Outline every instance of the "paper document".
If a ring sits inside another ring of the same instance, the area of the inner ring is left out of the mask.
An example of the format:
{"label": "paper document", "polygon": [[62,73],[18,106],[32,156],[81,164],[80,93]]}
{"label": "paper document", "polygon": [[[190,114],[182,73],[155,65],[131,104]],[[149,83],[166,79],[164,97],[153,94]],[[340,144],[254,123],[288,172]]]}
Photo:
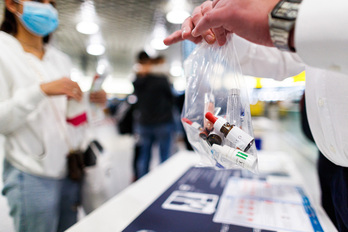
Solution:
{"label": "paper document", "polygon": [[220,199],[217,211],[214,216],[213,221],[217,223],[222,223],[231,224],[262,229],[268,229],[280,231],[295,231],[302,232],[323,231],[317,218],[314,211],[311,207],[308,199],[304,194],[301,187],[289,185],[271,184],[264,180],[252,179],[247,179],[231,177],[228,182]]}

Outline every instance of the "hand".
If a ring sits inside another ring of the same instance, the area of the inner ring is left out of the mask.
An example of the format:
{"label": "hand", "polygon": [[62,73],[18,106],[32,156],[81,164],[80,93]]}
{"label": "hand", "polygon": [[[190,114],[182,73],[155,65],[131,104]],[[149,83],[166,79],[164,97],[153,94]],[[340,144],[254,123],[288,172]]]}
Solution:
{"label": "hand", "polygon": [[[226,37],[228,33],[234,33],[252,42],[263,45],[269,46],[273,46],[269,33],[268,18],[268,13],[272,10],[279,0],[267,0],[263,1],[257,0],[217,0],[205,2],[194,10],[192,16],[185,20],[181,29],[168,36],[164,41],[167,46],[183,40],[187,39],[196,43],[200,42],[203,38],[209,43],[213,43],[216,39],[219,45],[223,46],[226,42]],[[212,38],[208,36],[213,36],[213,40]]]}
{"label": "hand", "polygon": [[200,21],[204,14],[211,10],[213,2],[211,1],[206,1],[199,6],[195,8],[193,12],[191,17],[188,17],[183,23],[181,29],[176,31],[170,35],[166,38],[165,37],[164,43],[167,45],[171,45],[178,42],[185,40],[189,40],[197,44],[197,43],[201,42],[203,38],[210,44],[212,44],[216,41],[215,36],[212,30],[206,30],[202,35],[195,37],[191,35],[192,31],[195,27],[196,24]]}
{"label": "hand", "polygon": [[215,0],[213,3],[213,9],[205,13],[203,17],[197,23],[195,28],[192,32],[193,37],[197,37],[203,35],[207,30],[212,29],[220,46],[226,43],[226,33],[234,33],[254,43],[255,43],[267,46],[273,46],[269,33],[268,16],[269,13],[280,0],[266,0],[262,1],[258,0]]}
{"label": "hand", "polygon": [[89,98],[90,102],[104,105],[106,104],[107,100],[106,92],[103,90],[98,90],[100,91],[91,92],[89,96]]}
{"label": "hand", "polygon": [[41,84],[40,87],[43,92],[48,96],[63,95],[73,98],[79,102],[82,98],[82,92],[78,84],[70,79],[66,77],[50,82]]}

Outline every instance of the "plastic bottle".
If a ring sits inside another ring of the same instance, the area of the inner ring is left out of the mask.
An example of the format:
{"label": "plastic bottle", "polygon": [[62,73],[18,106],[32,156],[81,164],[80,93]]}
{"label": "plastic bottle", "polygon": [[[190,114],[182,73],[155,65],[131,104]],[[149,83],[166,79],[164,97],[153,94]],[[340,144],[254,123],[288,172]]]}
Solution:
{"label": "plastic bottle", "polygon": [[[214,113],[215,107],[215,98],[213,94],[211,93],[205,93],[204,102],[204,115],[209,112],[212,113]],[[204,120],[204,129],[208,131],[209,132],[213,130],[213,125],[209,120],[205,119]]]}
{"label": "plastic bottle", "polygon": [[203,129],[200,124],[196,122],[192,122],[192,121],[186,118],[182,118],[182,121],[192,126],[196,129],[200,131],[203,131]]}
{"label": "plastic bottle", "polygon": [[232,124],[238,127],[240,127],[242,126],[241,121],[241,108],[240,89],[234,88],[232,89],[230,89],[227,102],[227,107],[226,120]]}
{"label": "plastic bottle", "polygon": [[206,140],[209,134],[209,132],[202,128],[202,127],[199,123],[195,122],[193,122],[190,120],[186,118],[182,118],[182,121],[186,123],[196,129],[200,131],[199,135],[202,139]]}
{"label": "plastic bottle", "polygon": [[254,138],[242,130],[238,127],[230,124],[224,119],[220,117],[215,117],[212,113],[208,112],[205,116],[210,122],[214,123],[214,126],[215,130],[219,131],[224,134],[225,138],[234,144],[238,148],[245,152],[250,149],[254,141]]}
{"label": "plastic bottle", "polygon": [[214,144],[220,145],[222,144],[222,140],[220,136],[217,134],[213,132],[211,132],[208,136],[206,140],[207,140],[208,143],[211,147]]}
{"label": "plastic bottle", "polygon": [[[248,154],[237,149],[235,149],[226,145],[222,146],[215,144],[213,144],[212,149],[217,152],[220,153],[221,157],[220,160],[224,160],[222,159],[225,158],[235,164],[250,171],[255,172],[257,163],[257,160],[255,156]],[[227,166],[228,162],[225,162],[221,164],[227,168],[232,168],[232,166]]]}

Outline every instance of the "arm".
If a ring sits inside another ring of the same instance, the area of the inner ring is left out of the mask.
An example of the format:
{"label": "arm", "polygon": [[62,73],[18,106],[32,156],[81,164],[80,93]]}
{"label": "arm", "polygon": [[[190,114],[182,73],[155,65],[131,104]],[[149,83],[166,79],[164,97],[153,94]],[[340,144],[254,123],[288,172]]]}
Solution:
{"label": "arm", "polygon": [[294,43],[297,52],[304,62],[312,66],[336,71],[348,74],[348,32],[345,26],[348,21],[348,16],[347,12],[348,6],[348,1],[340,0],[327,1],[323,0],[306,0],[302,2],[296,22]]}
{"label": "arm", "polygon": [[63,78],[50,82],[40,84],[34,83],[28,86],[20,86],[14,81],[20,77],[15,77],[16,73],[11,71],[13,67],[5,61],[0,62],[1,67],[0,70],[0,133],[7,134],[12,132],[26,123],[27,119],[31,113],[33,113],[38,110],[39,105],[47,96],[60,95],[66,95],[77,99],[81,98],[82,94],[80,89],[76,83],[67,78]]}
{"label": "arm", "polygon": [[93,103],[100,104],[104,106],[105,106],[107,101],[107,97],[106,93],[102,88],[101,90],[95,91],[90,93],[89,98],[90,102]]}
{"label": "arm", "polygon": [[0,89],[1,87],[0,96],[0,134],[8,134],[12,132],[21,126],[26,123],[27,118],[30,113],[34,112],[38,105],[45,97],[38,85],[34,85],[23,88],[16,89],[13,94],[13,96],[10,95],[10,85],[6,84],[6,79],[1,73],[0,82]]}
{"label": "arm", "polygon": [[271,78],[278,80],[282,80],[288,77],[296,75],[303,71],[305,67],[299,56],[295,53],[283,52],[273,47],[268,47],[255,44],[235,35],[234,34],[233,40],[241,67],[243,74],[247,75],[260,77]]}
{"label": "arm", "polygon": [[[324,0],[304,0],[301,5],[299,11],[294,32],[290,38],[290,43],[296,50],[298,54],[305,63],[309,65],[341,72],[348,74],[348,33],[342,25],[348,21],[348,16],[345,11],[348,7],[348,2],[341,0],[328,1]],[[252,0],[216,0],[210,3],[211,7],[202,8],[201,12],[194,11],[193,15],[184,22],[181,29],[168,36],[164,42],[168,45],[186,39],[196,42],[205,39],[205,34],[213,30],[216,41],[222,46],[226,41],[226,33],[234,33],[251,42],[267,46],[273,46],[269,32],[268,15],[279,0],[254,1]]]}
{"label": "arm", "polygon": [[[267,46],[273,46],[269,33],[268,18],[269,13],[277,3],[280,0],[267,0],[263,1],[243,0],[215,0],[214,2],[210,1],[206,1],[201,6],[196,7],[191,17],[184,21],[181,30],[175,32],[164,40],[165,44],[169,45],[184,39],[188,39],[196,43],[200,41],[204,38],[208,43],[213,43],[216,39],[220,45],[224,45],[226,42],[226,35],[229,33],[234,33],[254,43]],[[207,35],[213,36],[213,39],[207,40]]]}

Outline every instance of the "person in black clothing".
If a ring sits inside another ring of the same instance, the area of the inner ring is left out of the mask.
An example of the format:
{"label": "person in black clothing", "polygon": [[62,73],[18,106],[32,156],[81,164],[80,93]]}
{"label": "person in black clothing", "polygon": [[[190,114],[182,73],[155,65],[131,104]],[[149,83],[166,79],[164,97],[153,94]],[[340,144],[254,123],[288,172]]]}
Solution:
{"label": "person in black clothing", "polygon": [[144,52],[140,52],[138,58],[142,72],[137,73],[136,79],[133,83],[134,89],[134,94],[137,96],[138,100],[135,111],[136,119],[138,123],[138,130],[141,144],[139,157],[137,161],[137,173],[140,178],[149,171],[149,166],[152,152],[152,148],[155,143],[158,143],[161,162],[165,161],[170,155],[173,138],[173,111],[174,98],[168,78],[160,69],[164,62],[164,57],[151,58]]}

